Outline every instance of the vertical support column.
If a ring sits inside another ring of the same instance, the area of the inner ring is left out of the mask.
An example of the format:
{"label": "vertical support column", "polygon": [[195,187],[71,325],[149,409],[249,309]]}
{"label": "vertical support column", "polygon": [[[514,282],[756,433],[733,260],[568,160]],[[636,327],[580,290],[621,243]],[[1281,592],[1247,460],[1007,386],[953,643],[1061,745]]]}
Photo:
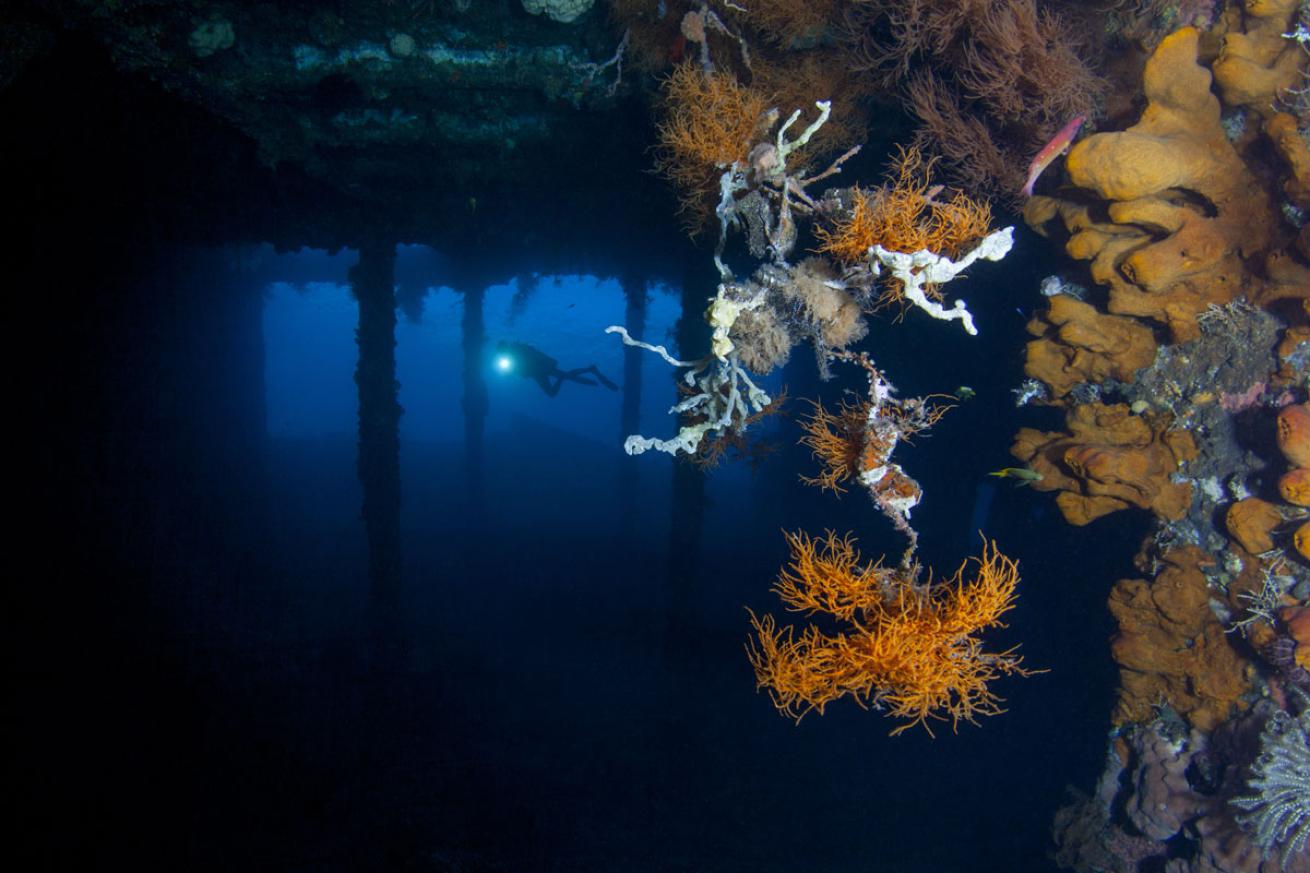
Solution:
{"label": "vertical support column", "polygon": [[358,262],[348,274],[360,309],[356,334],[359,356],[355,375],[359,404],[359,439],[357,469],[362,488],[362,514],[369,550],[370,602],[376,643],[395,654],[399,651],[401,569],[400,526],[399,420],[403,410],[398,401],[395,354],[395,330],[396,324],[394,282],[395,246],[391,241],[369,240],[361,246]]}
{"label": "vertical support column", "polygon": [[462,325],[464,364],[463,380],[464,394],[462,401],[465,430],[465,469],[468,518],[476,525],[484,515],[484,493],[483,439],[489,404],[485,375],[485,356],[484,289],[480,287],[476,290],[463,291],[464,305]]}

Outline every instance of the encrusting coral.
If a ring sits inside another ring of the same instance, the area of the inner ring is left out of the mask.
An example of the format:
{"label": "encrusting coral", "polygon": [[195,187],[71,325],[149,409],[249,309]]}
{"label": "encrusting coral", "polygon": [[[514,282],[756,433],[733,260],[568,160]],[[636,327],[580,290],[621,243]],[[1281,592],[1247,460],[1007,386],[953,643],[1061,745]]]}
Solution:
{"label": "encrusting coral", "polygon": [[1245,268],[1244,260],[1257,258],[1270,251],[1281,217],[1268,192],[1228,140],[1221,119],[1221,104],[1211,91],[1211,72],[1198,61],[1198,31],[1184,27],[1165,38],[1145,65],[1143,88],[1148,104],[1137,124],[1125,131],[1092,134],[1072,147],[1065,163],[1071,184],[1081,191],[1055,197],[1034,196],[1025,204],[1025,220],[1040,230],[1058,216],[1070,234],[1066,249],[1073,258],[1090,261],[1093,279],[1108,286],[1111,313],[1140,316],[1166,324],[1177,343],[1198,337],[1197,315],[1211,305],[1226,303],[1258,282]]}
{"label": "encrusting coral", "polygon": [[1276,435],[1279,447],[1286,459],[1294,466],[1303,468],[1310,467],[1310,404],[1303,403],[1286,406],[1278,415]]}
{"label": "encrusting coral", "polygon": [[1024,371],[1027,376],[1038,379],[1048,385],[1054,398],[1064,397],[1077,385],[1085,382],[1098,383],[1110,379],[1126,382],[1131,381],[1136,371],[1151,364],[1155,358],[1157,347],[1151,330],[1132,318],[1099,313],[1093,306],[1066,294],[1051,296],[1048,310],[1035,314],[1027,326],[1028,333],[1038,338],[1028,343]]}
{"label": "encrusting coral", "polygon": [[[1247,0],[1226,5],[1212,31],[1181,27],[1158,42],[1143,71],[1144,108],[1124,106],[1071,148],[1063,165],[1044,175],[1023,213],[1028,224],[1063,241],[1067,255],[1084,262],[1097,289],[1044,286],[1050,308],[1033,319],[1020,404],[1045,398],[1066,408],[1067,433],[1019,432],[1012,452],[1029,464],[1035,490],[1053,490],[1065,520],[1079,525],[1128,505],[1151,510],[1153,530],[1138,556],[1138,567],[1157,576],[1116,583],[1108,604],[1120,628],[1111,645],[1121,675],[1112,748],[1123,753],[1109,760],[1096,798],[1061,816],[1061,861],[1079,870],[1146,870],[1275,873],[1279,859],[1259,851],[1287,838],[1252,821],[1255,840],[1238,826],[1228,800],[1241,791],[1261,724],[1297,711],[1291,691],[1310,687],[1309,655],[1290,633],[1305,604],[1310,553],[1310,417],[1304,404],[1310,358],[1310,223],[1310,137],[1307,112],[1310,6],[1290,0]],[[1269,453],[1274,416],[1289,469]],[[1285,870],[1310,870],[1310,858],[1299,845]]]}
{"label": "encrusting coral", "polygon": [[1222,38],[1220,53],[1211,66],[1225,105],[1249,108],[1259,114],[1270,115],[1279,98],[1299,83],[1304,57],[1297,42],[1285,38],[1301,0],[1247,0],[1240,11],[1235,8],[1228,14],[1241,17],[1241,28],[1233,27]]}
{"label": "encrusting coral", "polygon": [[1295,647],[1293,653],[1293,664],[1303,670],[1310,671],[1310,605],[1284,607],[1280,609],[1277,617],[1282,628]]}
{"label": "encrusting coral", "polygon": [[[1277,415],[1275,433],[1279,449],[1291,467],[1278,478],[1278,493],[1289,506],[1280,505],[1258,497],[1246,497],[1231,503],[1225,515],[1225,525],[1230,535],[1250,554],[1275,556],[1288,537],[1278,532],[1286,521],[1305,518],[1305,512],[1298,507],[1310,506],[1310,405],[1302,403],[1285,406]],[[1310,522],[1303,522],[1290,536],[1291,546],[1304,557],[1310,559]]]}
{"label": "encrusting coral", "polygon": [[1240,697],[1250,686],[1241,656],[1234,649],[1230,637],[1210,609],[1210,591],[1200,567],[1214,560],[1202,550],[1189,545],[1164,554],[1165,568],[1152,583],[1142,579],[1123,579],[1113,587],[1108,605],[1120,628],[1111,643],[1112,656],[1121,669],[1119,698],[1113,716],[1116,723],[1150,720],[1155,708],[1165,702],[1200,730],[1210,730],[1244,706]]}
{"label": "encrusting coral", "polygon": [[1292,535],[1292,543],[1293,547],[1300,556],[1306,560],[1310,560],[1310,521],[1301,524]]}
{"label": "encrusting coral", "polygon": [[[1310,873],[1310,855],[1300,850],[1280,859],[1280,852],[1260,845],[1254,820],[1246,831],[1238,821],[1246,815],[1236,801],[1252,796],[1248,771],[1259,772],[1266,741],[1262,735],[1277,731],[1283,737],[1291,719],[1266,700],[1209,734],[1185,726],[1166,714],[1140,725],[1130,725],[1113,733],[1106,765],[1094,797],[1080,797],[1056,815],[1055,838],[1060,847],[1054,858],[1063,867],[1083,871],[1167,871],[1171,873]],[[1286,786],[1297,770],[1280,768],[1279,787]]]}
{"label": "encrusting coral", "polygon": [[[1275,350],[1278,363],[1278,368],[1270,379],[1276,384],[1285,385],[1299,382],[1303,376],[1305,368],[1310,359],[1310,325],[1296,324],[1286,328]],[[1301,303],[1304,311],[1310,315],[1310,299],[1303,299]]]}
{"label": "encrusting coral", "polygon": [[1231,504],[1225,515],[1225,526],[1230,534],[1249,554],[1260,554],[1274,549],[1272,533],[1283,521],[1282,515],[1275,505],[1256,497],[1249,497]]}
{"label": "encrusting coral", "polygon": [[[1283,190],[1292,204],[1301,209],[1310,209],[1310,145],[1298,129],[1297,119],[1286,113],[1277,113],[1265,122],[1264,131],[1287,166],[1290,172],[1283,184]],[[1303,255],[1310,256],[1310,252],[1302,251]]]}
{"label": "encrusting coral", "polygon": [[[1270,505],[1273,512],[1278,513],[1277,521],[1271,526],[1271,530],[1285,519],[1304,519],[1305,512],[1298,508],[1310,506],[1310,403],[1286,405],[1278,414],[1275,424],[1276,440],[1281,453],[1291,467],[1278,478],[1279,495],[1291,506],[1281,509]],[[1310,560],[1310,521],[1302,521],[1290,537],[1292,547],[1303,558]],[[1233,507],[1250,502],[1248,498]],[[1269,549],[1274,548],[1271,536]]]}
{"label": "encrusting coral", "polygon": [[1066,415],[1067,433],[1051,433],[1023,427],[1016,436],[1011,453],[1041,477],[1031,483],[1039,491],[1057,490],[1056,504],[1069,524],[1083,525],[1113,511],[1133,506],[1151,510],[1166,520],[1182,518],[1191,503],[1191,484],[1172,481],[1180,463],[1196,455],[1194,437],[1187,431],[1170,431],[1166,419],[1132,415],[1127,404],[1107,405],[1095,403],[1072,407]]}
{"label": "encrusting coral", "polygon": [[922,584],[915,573],[862,562],[852,537],[828,533],[821,541],[800,533],[786,535],[792,558],[772,588],[790,610],[811,616],[822,613],[841,623],[845,629],[828,634],[811,623],[797,635],[792,627],[778,627],[771,615],[750,615],[756,635],[746,647],[760,689],[768,689],[778,711],[798,720],[813,709],[821,713],[830,702],[848,696],[865,708],[885,709],[891,717],[908,720],[893,735],[920,724],[931,732],[930,720],[949,720],[953,725],[1003,711],[989,683],[1002,675],[1030,675],[1013,649],[997,654],[985,652],[976,634],[1000,624],[1000,617],[1013,607],[1018,576],[1017,565],[991,545],[949,579]]}
{"label": "encrusting coral", "polygon": [[1310,469],[1297,467],[1283,474],[1279,480],[1279,491],[1282,498],[1289,503],[1302,507],[1310,506]]}

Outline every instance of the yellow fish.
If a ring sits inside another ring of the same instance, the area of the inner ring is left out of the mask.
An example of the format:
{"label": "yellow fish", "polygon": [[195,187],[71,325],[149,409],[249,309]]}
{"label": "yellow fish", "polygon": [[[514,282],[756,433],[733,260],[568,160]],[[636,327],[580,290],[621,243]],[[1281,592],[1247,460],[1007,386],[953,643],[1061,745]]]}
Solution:
{"label": "yellow fish", "polygon": [[1018,480],[1017,484],[1021,486],[1030,484],[1043,479],[1041,474],[1027,467],[1021,468],[1008,467],[997,471],[991,472],[987,475],[1002,478],[1010,478]]}

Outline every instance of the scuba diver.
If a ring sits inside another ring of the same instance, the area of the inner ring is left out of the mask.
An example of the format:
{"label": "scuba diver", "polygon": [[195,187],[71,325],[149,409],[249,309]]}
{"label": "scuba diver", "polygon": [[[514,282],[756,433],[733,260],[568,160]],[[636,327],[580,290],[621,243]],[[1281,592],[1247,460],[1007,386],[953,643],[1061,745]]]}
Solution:
{"label": "scuba diver", "polygon": [[602,374],[594,364],[586,367],[565,371],[560,370],[556,360],[538,349],[526,343],[500,341],[497,346],[496,367],[502,372],[515,372],[522,377],[533,379],[548,396],[556,396],[565,381],[591,386],[599,384],[584,374],[589,374],[610,390],[618,390],[618,386]]}

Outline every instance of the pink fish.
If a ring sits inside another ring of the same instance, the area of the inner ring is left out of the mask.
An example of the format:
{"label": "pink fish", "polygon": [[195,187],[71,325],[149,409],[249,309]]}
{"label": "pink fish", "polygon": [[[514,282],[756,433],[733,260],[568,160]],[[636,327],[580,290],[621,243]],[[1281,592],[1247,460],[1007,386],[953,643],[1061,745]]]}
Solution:
{"label": "pink fish", "polygon": [[1039,152],[1029,166],[1026,182],[1021,192],[1024,197],[1032,197],[1034,183],[1047,166],[1053,162],[1055,158],[1067,152],[1086,117],[1079,115],[1066,124]]}

